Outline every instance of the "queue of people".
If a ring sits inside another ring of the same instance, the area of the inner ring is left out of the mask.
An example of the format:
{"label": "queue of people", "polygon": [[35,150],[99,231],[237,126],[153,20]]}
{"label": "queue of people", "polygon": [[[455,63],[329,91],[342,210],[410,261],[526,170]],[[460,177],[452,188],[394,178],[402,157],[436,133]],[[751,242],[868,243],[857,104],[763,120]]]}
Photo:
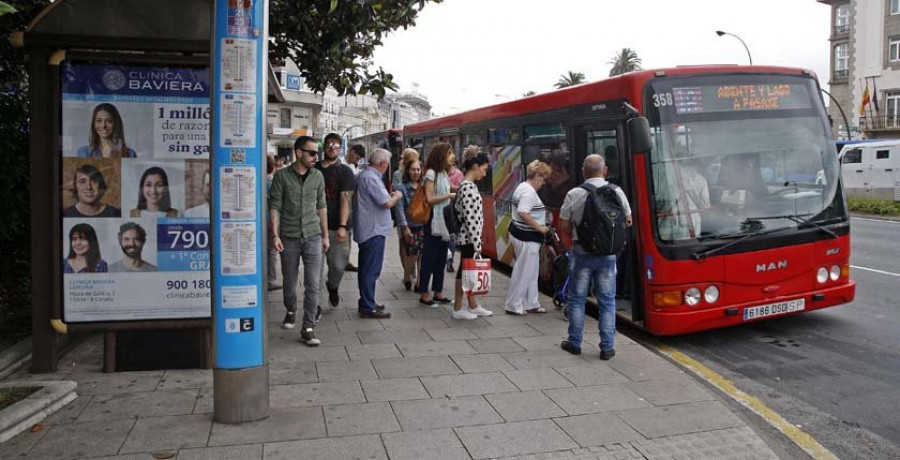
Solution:
{"label": "queue of people", "polygon": [[[390,167],[391,152],[379,148],[370,153],[367,164],[355,174],[350,166],[339,161],[340,137],[332,133],[325,137],[322,159],[313,137],[299,137],[293,146],[297,161],[271,175],[269,203],[272,248],[281,256],[285,313],[282,325],[289,330],[295,327],[298,301],[296,291],[300,262],[304,268],[301,341],[312,347],[322,343],[315,335],[315,325],[323,313],[319,301],[327,296],[329,305],[336,308],[340,301],[339,289],[348,259],[350,238],[359,245],[358,312],[361,318],[388,319],[392,314],[376,301],[375,291],[384,260],[385,243],[395,222],[403,271],[402,283],[407,291],[415,285],[421,307],[438,309],[441,304],[452,304],[451,319],[472,320],[494,313],[478,304],[475,296],[464,296],[462,284],[462,260],[482,257],[484,212],[481,194],[476,183],[486,177],[491,160],[476,147],[467,147],[461,155],[461,179],[456,187],[451,180],[457,162],[451,145],[442,141],[433,145],[422,163],[416,149],[405,150],[389,190],[383,179]],[[592,191],[607,186],[605,161],[601,155],[589,155],[583,163],[584,184],[567,192],[560,214],[560,231],[573,241],[568,301],[569,335],[560,347],[569,353],[580,354],[583,337],[585,300],[593,283],[600,305],[601,360],[614,357],[616,254],[598,254],[579,244],[579,227]],[[518,316],[547,312],[538,301],[538,271],[541,246],[551,229],[547,222],[547,210],[538,194],[553,171],[549,165],[537,159],[526,166],[526,179],[513,191],[514,210],[509,232],[516,258],[504,304],[505,313]],[[444,294],[444,277],[451,240],[462,255],[456,274],[454,300]],[[415,195],[421,188],[432,211],[426,223],[416,223],[407,215]],[[72,266],[97,268],[98,262],[85,250],[85,256],[76,256],[73,247]],[[631,223],[631,210],[622,189],[613,187],[629,227]],[[443,210],[452,205],[460,227],[451,235]],[[89,233],[82,238],[89,242]]]}

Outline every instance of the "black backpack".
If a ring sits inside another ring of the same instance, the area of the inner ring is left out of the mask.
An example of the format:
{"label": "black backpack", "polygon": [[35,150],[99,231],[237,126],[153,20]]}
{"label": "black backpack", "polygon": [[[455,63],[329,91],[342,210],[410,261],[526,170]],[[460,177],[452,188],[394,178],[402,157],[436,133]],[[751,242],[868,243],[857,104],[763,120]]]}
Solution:
{"label": "black backpack", "polygon": [[627,238],[624,208],[619,200],[616,192],[617,187],[611,183],[599,188],[585,182],[580,187],[588,192],[585,201],[583,216],[576,228],[578,243],[586,252],[602,255],[617,255],[624,250]]}
{"label": "black backpack", "polygon": [[455,196],[446,207],[443,208],[443,214],[445,225],[450,235],[456,235],[460,233],[461,229],[461,222],[456,207],[457,198]]}

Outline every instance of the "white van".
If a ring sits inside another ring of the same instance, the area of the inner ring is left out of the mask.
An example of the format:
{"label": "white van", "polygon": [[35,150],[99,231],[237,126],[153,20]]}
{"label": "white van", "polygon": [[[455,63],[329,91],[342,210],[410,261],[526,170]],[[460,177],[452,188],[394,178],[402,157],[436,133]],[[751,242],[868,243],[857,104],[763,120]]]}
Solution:
{"label": "white van", "polygon": [[887,140],[883,141],[851,144],[846,144],[838,155],[841,160],[844,189],[849,196],[881,198],[900,201],[900,140]]}

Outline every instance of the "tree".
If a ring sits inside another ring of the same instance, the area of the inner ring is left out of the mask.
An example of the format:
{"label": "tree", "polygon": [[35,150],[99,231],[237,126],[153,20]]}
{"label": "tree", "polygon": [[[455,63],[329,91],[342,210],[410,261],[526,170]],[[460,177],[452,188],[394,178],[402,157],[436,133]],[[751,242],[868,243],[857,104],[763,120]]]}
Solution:
{"label": "tree", "polygon": [[28,139],[29,127],[29,111],[27,65],[27,56],[24,50],[13,48],[6,38],[12,32],[23,29],[49,2],[49,0],[18,0],[0,3],[0,164],[5,165],[0,170],[0,180],[6,192],[0,203],[0,251],[3,256],[0,266],[0,344],[28,334],[31,308],[30,295],[31,286],[30,251],[30,184]]}
{"label": "tree", "polygon": [[532,96],[536,94],[536,92],[532,90],[530,90],[522,94],[522,97],[528,97]]}
{"label": "tree", "polygon": [[578,72],[569,71],[567,75],[566,74],[560,75],[560,79],[558,81],[555,85],[555,87],[560,89],[580,84],[585,82],[585,74]]}
{"label": "tree", "polygon": [[611,77],[622,74],[641,69],[641,65],[642,61],[635,51],[627,47],[621,49],[608,63],[612,65],[609,75]]}
{"label": "tree", "polygon": [[297,63],[308,87],[313,91],[322,92],[329,86],[333,87],[339,95],[371,93],[380,98],[384,96],[386,89],[397,90],[392,76],[380,67],[376,70],[371,69],[373,52],[387,33],[401,28],[406,29],[414,25],[418,14],[428,2],[439,3],[443,0],[270,0],[270,59],[276,62],[288,58]]}

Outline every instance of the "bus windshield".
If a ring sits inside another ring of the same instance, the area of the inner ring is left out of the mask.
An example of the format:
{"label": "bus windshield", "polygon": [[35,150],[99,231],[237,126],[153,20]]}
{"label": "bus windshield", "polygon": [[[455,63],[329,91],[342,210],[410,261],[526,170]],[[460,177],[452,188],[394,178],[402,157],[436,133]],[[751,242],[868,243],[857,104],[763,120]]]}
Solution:
{"label": "bus windshield", "polygon": [[665,243],[682,243],[731,238],[748,233],[748,228],[770,230],[826,221],[846,215],[838,190],[839,166],[835,149],[814,80],[810,78],[781,75],[717,75],[663,79],[652,82],[648,89],[647,108],[654,138],[654,147],[651,152],[652,189],[655,200],[655,224],[660,240]]}

